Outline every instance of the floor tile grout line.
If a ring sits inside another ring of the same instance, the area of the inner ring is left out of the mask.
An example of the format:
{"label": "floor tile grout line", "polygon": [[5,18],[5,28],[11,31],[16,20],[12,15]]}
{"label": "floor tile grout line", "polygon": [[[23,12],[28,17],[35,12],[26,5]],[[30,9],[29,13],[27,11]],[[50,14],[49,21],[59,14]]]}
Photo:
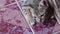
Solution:
{"label": "floor tile grout line", "polygon": [[[0,9],[3,9],[8,6],[15,4],[18,4],[16,2],[6,5],[5,5]],[[18,2],[20,2],[19,0]]]}
{"label": "floor tile grout line", "polygon": [[14,3],[3,6],[1,9],[3,9],[8,6],[15,4],[17,3],[15,1]]}
{"label": "floor tile grout line", "polygon": [[[9,6],[15,4],[17,4],[16,1],[14,2],[10,4],[4,6]],[[19,1],[17,1],[17,2],[21,2]]]}
{"label": "floor tile grout line", "polygon": [[[18,6],[22,13],[22,10],[20,6],[19,5],[18,1],[16,0],[15,0]],[[34,32],[30,24],[28,23],[29,26],[33,34],[34,34]]]}
{"label": "floor tile grout line", "polygon": [[16,2],[12,3],[4,6],[9,6],[17,3]]}

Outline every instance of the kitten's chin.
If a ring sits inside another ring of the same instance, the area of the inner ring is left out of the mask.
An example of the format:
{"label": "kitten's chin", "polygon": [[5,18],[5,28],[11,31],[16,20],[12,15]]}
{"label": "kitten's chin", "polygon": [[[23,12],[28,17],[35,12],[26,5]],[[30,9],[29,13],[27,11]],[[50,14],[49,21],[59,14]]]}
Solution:
{"label": "kitten's chin", "polygon": [[34,24],[34,22],[30,23],[31,26],[35,25]]}

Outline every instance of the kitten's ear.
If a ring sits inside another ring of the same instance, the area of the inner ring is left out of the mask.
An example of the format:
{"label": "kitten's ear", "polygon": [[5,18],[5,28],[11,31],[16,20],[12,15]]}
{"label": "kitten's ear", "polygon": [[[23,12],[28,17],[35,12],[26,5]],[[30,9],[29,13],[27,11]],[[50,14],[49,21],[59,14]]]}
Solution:
{"label": "kitten's ear", "polygon": [[[49,7],[54,7],[52,6],[53,4],[52,1],[47,0],[47,3]],[[51,3],[52,3],[52,4],[51,4]]]}
{"label": "kitten's ear", "polygon": [[48,0],[47,1],[48,6],[51,6]]}
{"label": "kitten's ear", "polygon": [[32,8],[33,8],[33,5],[31,4],[28,5]]}

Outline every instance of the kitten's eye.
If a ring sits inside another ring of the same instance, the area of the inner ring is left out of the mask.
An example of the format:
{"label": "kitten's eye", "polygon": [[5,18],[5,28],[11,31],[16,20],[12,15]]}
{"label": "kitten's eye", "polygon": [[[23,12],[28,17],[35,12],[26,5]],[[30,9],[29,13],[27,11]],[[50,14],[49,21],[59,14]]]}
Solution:
{"label": "kitten's eye", "polygon": [[43,16],[42,14],[41,17]]}
{"label": "kitten's eye", "polygon": [[46,7],[47,5],[45,1],[44,0],[43,3]]}
{"label": "kitten's eye", "polygon": [[26,10],[27,9],[23,9],[24,13]]}

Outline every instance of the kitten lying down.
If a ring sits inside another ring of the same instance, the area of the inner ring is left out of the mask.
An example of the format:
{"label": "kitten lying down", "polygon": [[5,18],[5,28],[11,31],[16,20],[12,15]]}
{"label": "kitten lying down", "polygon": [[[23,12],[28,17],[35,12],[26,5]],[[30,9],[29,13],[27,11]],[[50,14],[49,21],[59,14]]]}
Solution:
{"label": "kitten lying down", "polygon": [[[38,7],[34,6],[34,2],[32,4],[28,5],[22,7],[22,10],[23,10],[22,12],[23,12],[24,15],[25,15],[26,20],[31,24],[33,23],[34,24],[37,21],[37,22],[40,22],[42,19],[44,20],[44,15],[43,14],[45,13],[45,10],[46,10],[47,6],[45,6],[45,4],[47,5],[46,3],[43,3],[44,0],[41,0],[39,3],[39,4],[36,5],[39,5]],[[56,12],[57,16],[59,17],[58,13],[59,14],[59,12],[57,12],[58,9],[57,8],[55,12]],[[50,3],[52,3],[51,1]],[[56,4],[56,1],[55,4]],[[50,4],[53,5],[53,4]],[[58,18],[57,21],[58,21]],[[54,3],[54,1],[53,2]],[[41,19],[41,18],[43,18]],[[49,0],[50,1],[50,0]],[[33,4],[33,5],[32,4]],[[35,7],[36,7],[36,8]],[[42,16],[42,17],[41,16]]]}
{"label": "kitten lying down", "polygon": [[[40,9],[41,9],[43,8],[39,8],[42,6],[41,3],[44,1],[42,0],[35,0],[37,1],[33,0],[33,1],[32,5],[30,2],[28,5],[24,5],[22,8],[23,11],[22,11],[25,16],[26,19],[28,23],[30,23],[32,25],[38,23],[42,20],[41,18],[42,14],[41,16],[42,13],[43,14],[44,12],[40,10]],[[41,11],[41,14],[40,13],[40,11]],[[43,18],[45,16],[42,17]],[[40,3],[40,1],[41,1],[41,2]],[[35,2],[36,2],[36,3],[35,4]],[[44,6],[44,8],[45,8],[45,7]],[[41,5],[41,6],[40,6],[40,5]]]}

